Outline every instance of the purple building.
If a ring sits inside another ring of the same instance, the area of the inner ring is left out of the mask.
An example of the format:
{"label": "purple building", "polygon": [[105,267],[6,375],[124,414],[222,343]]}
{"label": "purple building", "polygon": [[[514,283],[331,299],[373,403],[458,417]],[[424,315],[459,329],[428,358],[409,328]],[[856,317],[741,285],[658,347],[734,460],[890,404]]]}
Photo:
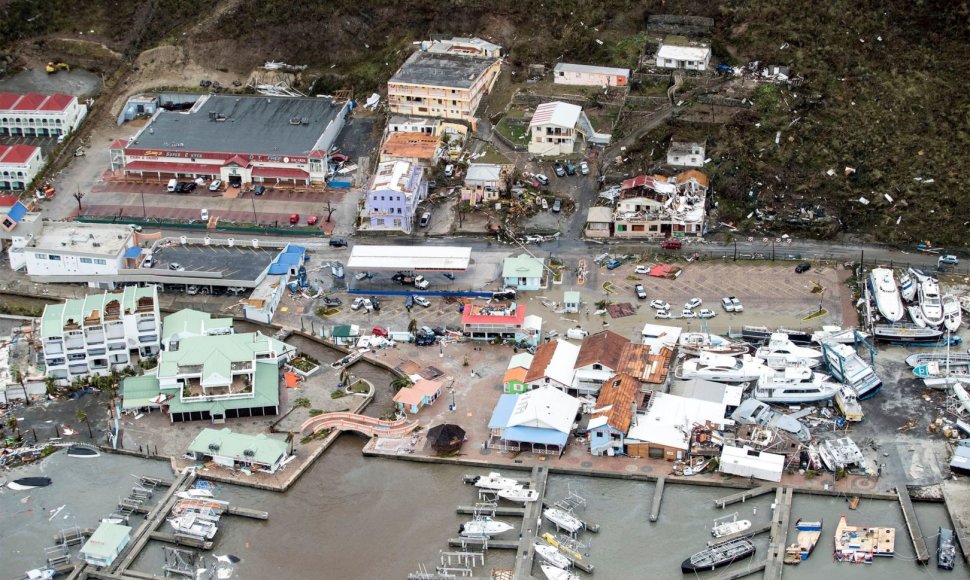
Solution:
{"label": "purple building", "polygon": [[416,164],[404,161],[380,163],[368,189],[364,206],[360,215],[360,229],[371,230],[393,230],[411,233],[414,223],[414,218],[418,205],[427,195],[427,183],[423,176],[423,168]]}

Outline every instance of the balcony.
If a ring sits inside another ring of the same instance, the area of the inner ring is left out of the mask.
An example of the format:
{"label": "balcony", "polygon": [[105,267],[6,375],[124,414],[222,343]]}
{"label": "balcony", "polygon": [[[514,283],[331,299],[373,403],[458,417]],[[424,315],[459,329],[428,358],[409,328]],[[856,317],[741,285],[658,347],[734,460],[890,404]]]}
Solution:
{"label": "balcony", "polygon": [[86,364],[80,365],[72,365],[68,367],[68,372],[72,375],[85,375],[89,374],[89,370]]}
{"label": "balcony", "polygon": [[77,350],[82,350],[86,348],[83,338],[75,338],[69,339],[65,342],[65,346],[68,351]]}
{"label": "balcony", "polygon": [[153,318],[138,321],[137,326],[137,330],[140,332],[150,332],[156,330],[157,326]]}
{"label": "balcony", "polygon": [[122,342],[110,344],[108,346],[108,351],[123,351],[127,350],[126,342]]}
{"label": "balcony", "polygon": [[142,343],[153,343],[158,342],[158,338],[157,334],[152,334],[148,335],[139,336],[139,341]]}
{"label": "balcony", "polygon": [[47,368],[63,366],[66,364],[66,360],[63,358],[50,358],[45,361]]}

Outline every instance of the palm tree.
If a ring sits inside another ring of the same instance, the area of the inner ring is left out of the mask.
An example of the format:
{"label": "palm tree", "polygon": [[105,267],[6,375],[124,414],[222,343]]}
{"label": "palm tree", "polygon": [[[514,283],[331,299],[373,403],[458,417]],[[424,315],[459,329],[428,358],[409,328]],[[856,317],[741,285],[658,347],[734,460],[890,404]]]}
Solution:
{"label": "palm tree", "polygon": [[11,432],[16,432],[19,438],[19,428],[18,421],[14,416],[10,416],[7,421],[7,425]]}
{"label": "palm tree", "polygon": [[83,422],[87,425],[89,432],[89,436],[93,441],[93,432],[86,412],[82,409],[78,409],[75,414],[75,415],[79,422]]}
{"label": "palm tree", "polygon": [[345,366],[341,371],[339,377],[339,382],[347,388],[351,387],[350,386],[350,377],[349,370]]}
{"label": "palm tree", "polygon": [[396,392],[403,388],[408,387],[412,384],[410,380],[407,376],[399,376],[390,382],[390,387]]}

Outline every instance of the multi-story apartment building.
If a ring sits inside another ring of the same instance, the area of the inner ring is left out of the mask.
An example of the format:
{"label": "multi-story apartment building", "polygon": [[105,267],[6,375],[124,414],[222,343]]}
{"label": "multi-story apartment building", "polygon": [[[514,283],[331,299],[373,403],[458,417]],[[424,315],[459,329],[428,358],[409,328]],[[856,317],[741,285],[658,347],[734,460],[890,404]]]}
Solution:
{"label": "multi-story apartment building", "polygon": [[80,124],[87,112],[87,107],[83,104],[78,103],[77,97],[64,94],[45,95],[33,93],[24,94],[0,93],[0,135],[60,136],[70,133]]}
{"label": "multi-story apartment building", "polygon": [[10,146],[0,144],[0,190],[24,190],[33,180],[44,164],[44,158],[40,148],[21,144]]}
{"label": "multi-story apartment building", "polygon": [[361,215],[361,228],[367,230],[398,230],[407,233],[411,232],[417,207],[427,196],[427,182],[423,176],[423,168],[418,164],[402,161],[379,163],[365,198],[365,205]]}
{"label": "multi-story apartment building", "polygon": [[114,370],[120,370],[132,364],[131,353],[135,352],[140,357],[150,357],[158,354],[160,346],[160,318],[156,287],[128,287],[119,293],[94,294],[82,299],[67,300],[64,304],[47,305],[41,323],[42,346],[48,376],[62,385],[90,375],[108,375]]}
{"label": "multi-story apartment building", "polygon": [[465,121],[475,126],[475,113],[482,99],[491,89],[498,76],[501,60],[464,54],[441,53],[417,51],[408,58],[388,82],[388,104],[391,114],[424,116]]}

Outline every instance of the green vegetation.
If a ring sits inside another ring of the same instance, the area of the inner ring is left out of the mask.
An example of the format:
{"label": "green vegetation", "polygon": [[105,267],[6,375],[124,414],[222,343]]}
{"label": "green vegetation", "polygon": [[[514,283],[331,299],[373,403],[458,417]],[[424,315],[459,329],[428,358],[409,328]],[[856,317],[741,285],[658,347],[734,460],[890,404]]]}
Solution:
{"label": "green vegetation", "polygon": [[309,399],[305,397],[300,397],[295,399],[293,404],[295,408],[309,408],[311,404]]}
{"label": "green vegetation", "polygon": [[40,317],[43,313],[44,306],[40,305],[28,305],[12,303],[6,300],[0,301],[0,314],[33,317]]}
{"label": "green vegetation", "polygon": [[333,430],[328,428],[315,433],[305,436],[301,438],[300,443],[304,445],[316,440],[320,440],[325,438],[330,435]]}
{"label": "green vegetation", "polygon": [[346,396],[347,396],[347,392],[342,389],[337,389],[332,392],[331,393],[331,399],[335,399],[334,400],[342,398]]}
{"label": "green vegetation", "polygon": [[319,363],[311,357],[307,355],[303,355],[290,361],[290,365],[299,370],[305,373],[307,373],[319,367]]}
{"label": "green vegetation", "polygon": [[354,383],[348,387],[348,390],[353,393],[364,394],[368,393],[370,389],[368,383],[362,380],[359,380]]}
{"label": "green vegetation", "polygon": [[528,123],[521,120],[513,120],[507,115],[494,127],[495,131],[500,134],[514,144],[518,145],[527,146],[529,142],[528,131]]}
{"label": "green vegetation", "polygon": [[322,410],[318,409],[310,409],[308,413],[310,417],[315,417],[322,414],[323,412]]}

